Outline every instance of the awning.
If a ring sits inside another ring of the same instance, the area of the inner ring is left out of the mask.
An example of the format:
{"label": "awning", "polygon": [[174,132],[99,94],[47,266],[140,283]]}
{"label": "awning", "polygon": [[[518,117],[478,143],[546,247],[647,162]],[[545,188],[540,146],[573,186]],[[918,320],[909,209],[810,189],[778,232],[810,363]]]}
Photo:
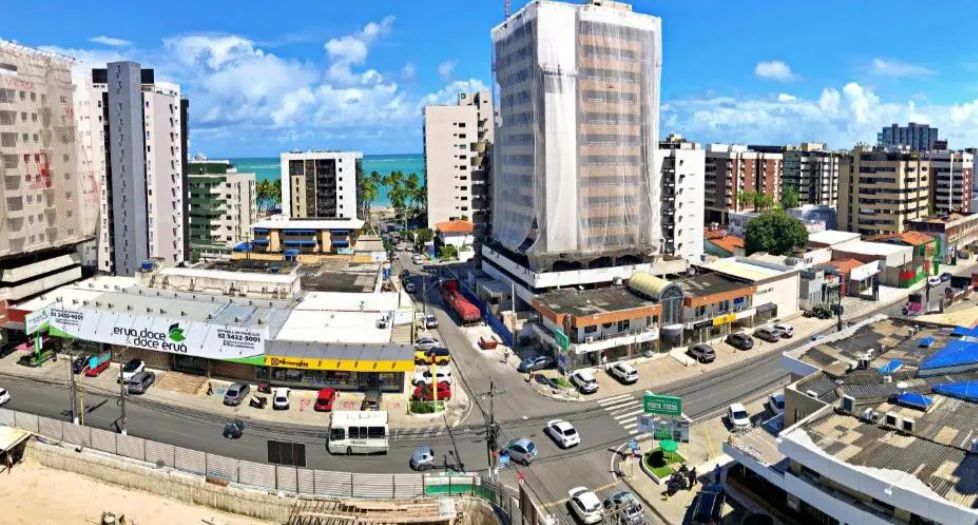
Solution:
{"label": "awning", "polygon": [[260,234],[265,234],[269,233],[269,229],[265,228],[253,228],[252,231],[257,234],[262,233]]}
{"label": "awning", "polygon": [[284,255],[287,256],[296,256],[300,254],[300,251],[296,249],[288,249],[284,251]]}
{"label": "awning", "polygon": [[251,242],[254,244],[261,245],[265,245],[269,244],[269,240],[267,239],[256,239]]}
{"label": "awning", "polygon": [[312,246],[316,245],[316,240],[283,240],[283,244],[291,246]]}
{"label": "awning", "polygon": [[[16,346],[15,348],[17,351],[21,351],[30,352],[34,351],[34,342],[33,337],[31,340],[27,341]],[[43,336],[41,340],[42,346],[50,341],[50,338],[47,336]]]}
{"label": "awning", "polygon": [[22,442],[29,438],[30,434],[28,431],[8,426],[0,426],[0,452],[5,452],[12,449]]}
{"label": "awning", "polygon": [[897,358],[878,368],[879,373],[885,375],[891,375],[903,367],[903,362]]}
{"label": "awning", "polygon": [[896,399],[897,404],[911,408],[926,411],[933,403],[933,399],[923,394],[912,392],[904,392],[906,393],[899,394]]}
{"label": "awning", "polygon": [[266,349],[265,366],[284,368],[330,371],[369,372],[410,372],[414,370],[414,349],[409,345],[385,344],[323,344],[278,340],[270,343]]}
{"label": "awning", "polygon": [[248,252],[252,250],[252,243],[246,241],[240,243],[234,247],[234,251],[239,252]]}
{"label": "awning", "polygon": [[331,239],[331,244],[335,246],[348,246],[350,242],[346,239]]}
{"label": "awning", "polygon": [[318,232],[316,230],[304,229],[285,229],[284,232],[287,235],[314,235]]}
{"label": "awning", "polygon": [[773,303],[766,303],[766,304],[759,306],[755,308],[757,314],[764,313],[776,310],[777,306]]}

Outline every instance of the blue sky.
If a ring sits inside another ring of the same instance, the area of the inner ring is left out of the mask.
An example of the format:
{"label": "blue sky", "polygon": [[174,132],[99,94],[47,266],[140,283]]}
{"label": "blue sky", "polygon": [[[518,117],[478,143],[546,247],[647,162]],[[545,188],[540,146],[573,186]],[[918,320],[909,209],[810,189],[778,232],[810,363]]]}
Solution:
{"label": "blue sky", "polygon": [[[100,66],[109,60],[131,59],[158,70],[158,76],[179,83],[191,102],[191,150],[214,156],[272,155],[291,148],[356,148],[372,154],[421,152],[420,110],[426,103],[451,101],[457,91],[491,85],[489,29],[502,19],[502,1],[415,0],[400,2],[374,0],[270,3],[217,1],[141,3],[106,1],[96,3],[59,1],[7,3],[4,14],[0,37],[65,53],[82,59],[84,66]],[[939,126],[954,148],[978,145],[978,51],[969,29],[978,14],[978,2],[942,1],[940,10],[905,0],[856,2],[837,0],[815,2],[645,0],[634,2],[635,10],[663,18],[662,133],[679,132],[699,142],[778,143],[812,140],[828,142],[832,147],[850,147],[855,141],[873,141],[880,126],[914,119]],[[525,2],[513,0],[515,10]]]}

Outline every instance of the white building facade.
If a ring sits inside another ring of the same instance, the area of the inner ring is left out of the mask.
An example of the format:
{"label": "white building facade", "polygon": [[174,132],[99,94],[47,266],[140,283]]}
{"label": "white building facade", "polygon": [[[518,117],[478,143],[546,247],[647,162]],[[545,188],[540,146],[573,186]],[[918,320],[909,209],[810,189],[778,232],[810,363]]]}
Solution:
{"label": "white building facade", "polygon": [[660,176],[663,190],[660,208],[663,241],[662,254],[681,257],[692,263],[700,260],[703,254],[704,196],[705,152],[699,144],[687,141],[678,136],[671,136],[665,141],[659,143]]}
{"label": "white building facade", "polygon": [[282,214],[292,218],[359,218],[362,203],[358,199],[358,188],[362,174],[362,153],[350,151],[308,151],[283,153],[280,157],[281,166]]}

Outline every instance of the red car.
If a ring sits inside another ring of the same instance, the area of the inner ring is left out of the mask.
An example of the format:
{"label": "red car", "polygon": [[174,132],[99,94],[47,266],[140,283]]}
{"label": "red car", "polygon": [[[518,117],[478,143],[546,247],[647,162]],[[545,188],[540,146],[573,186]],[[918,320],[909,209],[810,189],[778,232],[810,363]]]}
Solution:
{"label": "red car", "polygon": [[85,369],[85,376],[90,377],[97,377],[105,370],[110,367],[110,360],[105,360],[101,362],[101,363],[94,367],[89,367]]}
{"label": "red car", "polygon": [[319,391],[314,406],[314,410],[328,412],[332,410],[337,394],[336,390],[329,388],[324,388]]}
{"label": "red car", "polygon": [[[419,386],[414,389],[412,398],[416,400],[423,400],[430,401],[434,400],[433,391],[430,384],[429,385]],[[447,401],[451,399],[451,385],[446,382],[439,382],[437,388],[437,399],[440,401]]]}

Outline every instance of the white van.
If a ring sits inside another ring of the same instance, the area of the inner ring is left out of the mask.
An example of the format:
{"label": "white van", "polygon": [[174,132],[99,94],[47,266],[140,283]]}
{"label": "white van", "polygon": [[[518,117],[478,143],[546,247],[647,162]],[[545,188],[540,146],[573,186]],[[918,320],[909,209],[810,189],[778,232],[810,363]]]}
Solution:
{"label": "white van", "polygon": [[363,454],[386,453],[389,447],[388,438],[389,429],[388,424],[388,413],[384,411],[333,411],[331,415],[329,434],[327,444],[328,451],[333,454]]}

